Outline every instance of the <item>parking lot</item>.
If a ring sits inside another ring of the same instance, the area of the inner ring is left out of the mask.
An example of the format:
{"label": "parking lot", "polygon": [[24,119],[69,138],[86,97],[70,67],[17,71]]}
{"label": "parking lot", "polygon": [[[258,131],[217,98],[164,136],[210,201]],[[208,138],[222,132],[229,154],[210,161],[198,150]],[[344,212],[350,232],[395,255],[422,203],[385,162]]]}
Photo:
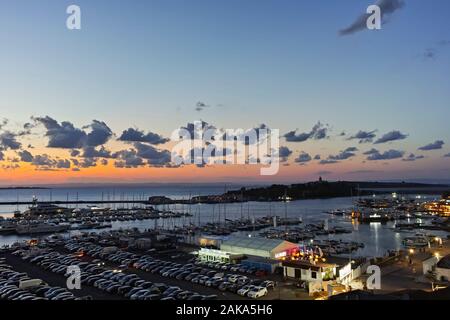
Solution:
{"label": "parking lot", "polygon": [[[114,300],[126,299],[137,300],[205,300],[272,299],[277,298],[280,293],[274,290],[275,282],[242,273],[238,266],[220,264],[214,265],[202,263],[191,258],[189,262],[182,253],[169,257],[159,254],[154,254],[159,258],[118,249],[112,250],[90,242],[80,242],[76,240],[68,240],[61,244],[40,250],[31,250],[27,248],[1,253],[0,257],[10,269],[17,273],[27,273],[17,276],[25,280],[30,279],[42,279],[43,283],[32,290],[41,289],[40,293],[55,287],[60,294],[35,296],[30,290],[23,292],[24,299],[33,299],[72,300],[77,299]],[[68,290],[65,285],[69,274],[67,270],[68,266],[79,266],[81,273],[81,290]],[[5,287],[12,283],[2,282]],[[18,279],[14,285],[19,286]]]}

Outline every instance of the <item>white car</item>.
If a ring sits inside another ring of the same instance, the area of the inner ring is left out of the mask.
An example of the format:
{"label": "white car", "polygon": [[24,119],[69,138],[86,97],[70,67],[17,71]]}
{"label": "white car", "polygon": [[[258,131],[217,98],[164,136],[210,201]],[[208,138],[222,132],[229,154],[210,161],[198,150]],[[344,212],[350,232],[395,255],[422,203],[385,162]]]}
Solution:
{"label": "white car", "polygon": [[249,297],[255,299],[262,297],[268,294],[267,288],[261,287],[256,287],[252,289],[247,293],[248,298]]}
{"label": "white car", "polygon": [[242,296],[246,296],[250,291],[256,288],[257,287],[250,285],[246,285],[248,286],[243,286],[242,288],[237,291],[237,294]]}

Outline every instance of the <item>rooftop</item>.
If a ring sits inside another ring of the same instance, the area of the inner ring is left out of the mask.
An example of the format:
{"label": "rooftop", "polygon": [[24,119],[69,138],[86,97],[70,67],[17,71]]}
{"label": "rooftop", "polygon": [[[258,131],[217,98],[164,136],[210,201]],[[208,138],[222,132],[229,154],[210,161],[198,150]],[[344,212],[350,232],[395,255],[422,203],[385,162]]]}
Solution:
{"label": "rooftop", "polygon": [[441,268],[450,269],[450,254],[444,257],[437,263],[437,267]]}
{"label": "rooftop", "polygon": [[[222,245],[238,247],[243,247],[253,249],[261,250],[270,251],[282,244],[290,244],[290,242],[282,240],[276,239],[270,239],[259,237],[241,237],[238,236],[234,237],[230,237],[228,240],[224,241]],[[296,245],[292,243],[292,245]]]}

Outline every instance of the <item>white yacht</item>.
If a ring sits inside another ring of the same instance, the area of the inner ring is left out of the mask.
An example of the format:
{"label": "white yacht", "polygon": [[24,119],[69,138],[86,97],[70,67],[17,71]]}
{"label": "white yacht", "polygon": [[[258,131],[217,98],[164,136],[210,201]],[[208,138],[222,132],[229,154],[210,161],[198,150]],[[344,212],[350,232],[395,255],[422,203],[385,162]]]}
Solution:
{"label": "white yacht", "polygon": [[16,227],[16,232],[19,234],[29,234],[50,233],[63,232],[68,230],[70,226],[68,225],[58,225],[50,223],[32,223],[30,224],[21,224]]}

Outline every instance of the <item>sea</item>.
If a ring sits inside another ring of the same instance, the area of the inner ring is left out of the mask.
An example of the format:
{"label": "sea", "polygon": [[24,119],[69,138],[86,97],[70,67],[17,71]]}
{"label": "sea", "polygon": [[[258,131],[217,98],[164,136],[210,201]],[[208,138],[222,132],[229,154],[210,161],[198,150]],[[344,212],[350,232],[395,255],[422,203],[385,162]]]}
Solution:
{"label": "sea", "polygon": [[[150,229],[155,227],[168,229],[178,226],[186,225],[190,223],[199,224],[221,221],[226,219],[253,218],[278,215],[282,217],[297,218],[301,219],[303,224],[323,222],[327,220],[329,226],[340,226],[352,231],[351,233],[323,236],[317,238],[323,239],[362,242],[365,246],[352,253],[353,256],[385,256],[389,250],[399,250],[403,248],[402,243],[403,238],[411,235],[411,233],[394,231],[394,223],[385,223],[355,224],[348,218],[327,213],[331,210],[352,208],[356,199],[349,197],[302,200],[286,202],[253,202],[226,204],[204,204],[157,206],[155,208],[176,211],[189,212],[194,216],[171,219],[164,219],[126,222],[112,222],[112,229],[127,228]],[[228,190],[237,190],[243,185],[221,184],[152,184],[150,185],[125,185],[52,187],[47,189],[0,189],[0,201],[31,201],[34,197],[40,201],[61,200],[133,200],[147,199],[151,196],[165,196],[175,199],[188,199],[192,196],[221,194]],[[0,206],[0,217],[12,217],[15,210],[25,211],[28,206]],[[29,237],[13,235],[0,235],[0,246],[11,244],[18,241],[29,239]],[[413,197],[420,196],[422,200],[440,199],[440,195],[423,195],[411,194],[404,197]],[[104,206],[112,208],[127,207],[132,208],[132,204],[126,205],[111,204]],[[446,232],[433,231],[432,234],[438,236],[447,236]],[[255,237],[260,231],[246,233]],[[388,194],[377,197],[388,197],[392,195]],[[430,230],[423,233],[431,234]],[[70,207],[77,208],[76,204]]]}

